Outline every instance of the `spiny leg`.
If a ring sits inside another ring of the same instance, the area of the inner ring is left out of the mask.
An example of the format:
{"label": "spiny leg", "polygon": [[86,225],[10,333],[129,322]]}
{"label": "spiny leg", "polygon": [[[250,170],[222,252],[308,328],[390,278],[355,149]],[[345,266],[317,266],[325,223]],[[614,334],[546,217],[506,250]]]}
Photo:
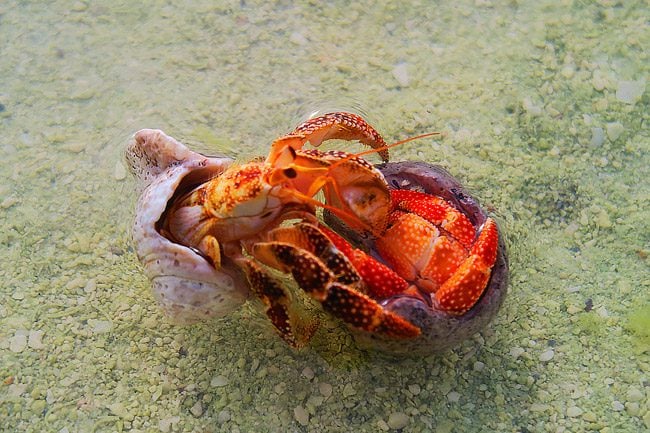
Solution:
{"label": "spiny leg", "polygon": [[367,294],[376,299],[385,299],[398,294],[405,293],[410,286],[410,284],[393,270],[387,266],[376,260],[361,250],[353,247],[349,242],[335,232],[325,227],[320,227],[320,229],[330,240],[350,261],[364,282],[367,289]]}
{"label": "spiny leg", "polygon": [[[339,249],[335,243],[333,243],[330,236],[326,235],[330,231],[322,227],[303,222],[290,227],[282,227],[272,230],[268,236],[268,240],[277,242],[286,243],[309,252],[317,257],[323,262],[325,266],[334,276],[337,282],[344,284],[358,284],[361,278],[357,273],[347,254]],[[270,266],[278,269],[284,267],[280,262],[276,262]]]}
{"label": "spiny leg", "polygon": [[419,335],[420,329],[398,315],[385,309],[370,297],[360,292],[352,286],[339,283],[336,276],[330,271],[320,259],[310,252],[286,243],[278,242],[264,242],[253,245],[253,255],[265,264],[276,267],[280,270],[291,273],[298,285],[302,289],[315,299],[322,303],[324,308],[335,316],[352,326],[363,330],[398,338],[412,338]]}
{"label": "spiny leg", "polygon": [[265,306],[265,312],[280,336],[290,346],[298,348],[306,345],[317,329],[319,322],[315,319],[306,319],[306,314],[300,310],[300,306],[292,302],[290,293],[264,270],[252,260],[244,259],[242,263],[245,269],[254,294],[260,299]]}

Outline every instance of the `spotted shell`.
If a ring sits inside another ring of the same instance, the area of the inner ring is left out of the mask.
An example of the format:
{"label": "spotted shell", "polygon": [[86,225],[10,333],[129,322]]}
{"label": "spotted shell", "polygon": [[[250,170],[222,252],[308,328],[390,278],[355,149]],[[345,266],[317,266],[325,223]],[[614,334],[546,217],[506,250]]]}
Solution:
{"label": "spotted shell", "polygon": [[[506,296],[508,280],[508,263],[505,244],[501,235],[500,237],[497,258],[487,287],[476,305],[463,315],[457,316],[436,309],[435,305],[425,303],[420,299],[405,295],[398,295],[382,301],[382,305],[387,309],[402,316],[421,329],[421,335],[415,339],[398,341],[383,338],[379,335],[363,332],[355,332],[354,336],[359,346],[388,353],[418,355],[442,352],[459,344],[487,326],[496,315]],[[459,182],[441,167],[417,161],[406,161],[395,163],[388,163],[377,166],[388,182],[390,188],[411,189],[442,197],[468,216],[473,225],[478,229],[486,221],[487,214]],[[373,250],[372,240],[358,238],[330,214],[325,214],[325,221],[336,230],[371,251]]]}
{"label": "spotted shell", "polygon": [[178,141],[159,130],[143,129],[134,134],[125,149],[125,160],[131,172],[136,178],[139,195],[132,233],[133,241],[137,255],[144,268],[145,274],[152,282],[152,293],[166,315],[175,323],[187,324],[228,314],[246,301],[249,290],[245,275],[232,263],[227,261],[217,270],[195,251],[169,240],[158,231],[157,226],[170,202],[190,188],[219,175],[233,162],[231,158],[206,156],[192,151]]}

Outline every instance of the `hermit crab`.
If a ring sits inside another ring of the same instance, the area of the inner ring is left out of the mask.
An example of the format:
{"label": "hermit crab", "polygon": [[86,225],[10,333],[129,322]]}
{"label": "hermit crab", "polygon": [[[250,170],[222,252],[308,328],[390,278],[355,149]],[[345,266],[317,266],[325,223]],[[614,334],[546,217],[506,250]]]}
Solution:
{"label": "hermit crab", "polygon": [[[347,324],[362,344],[390,352],[428,353],[442,350],[475,333],[495,315],[505,295],[507,276],[505,250],[495,221],[486,215],[454,179],[439,168],[419,163],[388,163],[388,147],[381,136],[358,115],[338,111],[313,118],[273,142],[266,158],[238,164],[225,157],[209,157],[193,152],[159,130],[139,130],[126,148],[126,161],[142,188],[133,231],[137,254],[153,284],[154,295],[168,315],[183,324],[228,313],[246,300],[250,293],[263,302],[264,310],[279,335],[291,346],[304,346],[316,330],[318,321],[305,311],[290,285],[276,274],[290,275],[298,287],[319,303],[325,311]],[[315,149],[329,139],[357,140],[373,149],[357,154]],[[367,152],[377,152],[385,163],[375,167],[361,157]]]}

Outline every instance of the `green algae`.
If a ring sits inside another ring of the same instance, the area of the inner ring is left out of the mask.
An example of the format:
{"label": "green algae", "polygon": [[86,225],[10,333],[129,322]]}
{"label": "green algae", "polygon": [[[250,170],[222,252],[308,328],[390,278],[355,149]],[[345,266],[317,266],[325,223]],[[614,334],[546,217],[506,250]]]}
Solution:
{"label": "green algae", "polygon": [[632,311],[627,315],[625,327],[633,336],[633,341],[635,344],[636,352],[640,354],[646,352],[650,352],[650,305],[646,305]]}

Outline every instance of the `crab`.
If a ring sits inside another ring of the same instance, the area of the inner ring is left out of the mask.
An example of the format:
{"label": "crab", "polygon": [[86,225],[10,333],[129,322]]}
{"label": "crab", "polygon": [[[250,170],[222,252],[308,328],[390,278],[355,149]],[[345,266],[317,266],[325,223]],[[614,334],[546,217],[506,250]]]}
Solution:
{"label": "crab", "polygon": [[[307,315],[286,285],[274,277],[272,269],[291,275],[301,289],[357,332],[392,341],[419,339],[424,328],[406,315],[388,307],[392,299],[410,298],[450,317],[462,317],[477,304],[488,285],[499,250],[499,233],[495,222],[487,216],[479,228],[460,210],[444,198],[421,191],[391,188],[380,170],[356,154],[303,148],[308,141],[315,148],[328,139],[357,140],[370,147],[387,163],[388,147],[377,131],[354,113],[334,112],[310,119],[273,143],[267,158],[237,165],[226,159],[215,160],[192,152],[160,131],[140,130],[127,150],[127,159],[135,174],[173,173],[174,182],[159,180],[146,182],[134,231],[138,254],[155,286],[159,301],[168,307],[167,312],[189,321],[205,316],[226,314],[249,294],[241,277],[245,275],[251,292],[264,303],[266,314],[279,334],[290,346],[305,346],[317,328],[317,321]],[[158,186],[156,182],[168,185],[152,212],[144,213]],[[335,220],[331,228],[317,219],[317,208],[322,208]],[[210,270],[213,274],[196,280],[191,267]],[[175,149],[179,155],[172,157],[161,155],[160,149]],[[209,306],[198,295],[209,292]],[[163,247],[157,251],[151,246],[157,242]],[[172,274],[178,281],[167,282]],[[193,257],[186,264],[186,255]]]}

